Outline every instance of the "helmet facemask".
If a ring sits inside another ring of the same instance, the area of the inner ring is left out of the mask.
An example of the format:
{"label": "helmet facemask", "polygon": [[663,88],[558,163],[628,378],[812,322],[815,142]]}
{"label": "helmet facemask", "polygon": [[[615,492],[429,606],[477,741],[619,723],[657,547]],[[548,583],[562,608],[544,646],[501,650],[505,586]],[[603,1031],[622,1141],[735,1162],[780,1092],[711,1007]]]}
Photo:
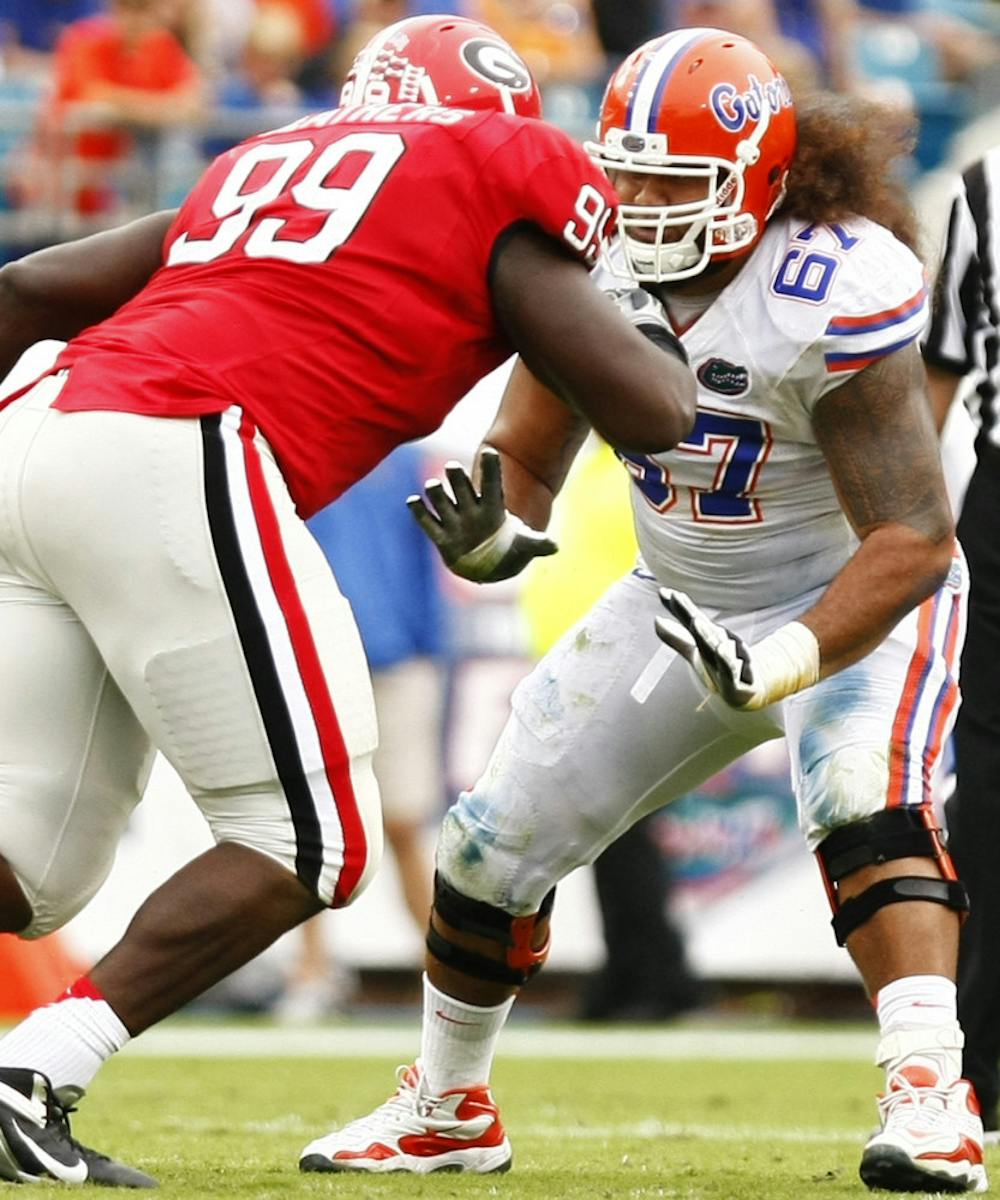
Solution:
{"label": "helmet facemask", "polygon": [[[589,142],[584,145],[593,160],[603,168],[614,182],[617,172],[704,181],[704,198],[679,203],[646,205],[619,203],[618,222],[626,278],[639,283],[682,281],[702,273],[713,258],[731,256],[752,247],[760,235],[760,225],[752,213],[743,211],[745,168],[758,160],[758,145],[768,129],[767,114],[755,126],[751,135],[737,145],[737,161],[714,157],[668,153],[668,135],[657,133],[642,134],[613,127],[607,129],[603,143]],[[623,276],[622,268],[608,260],[615,275]],[[680,237],[671,237],[668,231],[682,230]],[[771,211],[780,205],[780,196]]]}

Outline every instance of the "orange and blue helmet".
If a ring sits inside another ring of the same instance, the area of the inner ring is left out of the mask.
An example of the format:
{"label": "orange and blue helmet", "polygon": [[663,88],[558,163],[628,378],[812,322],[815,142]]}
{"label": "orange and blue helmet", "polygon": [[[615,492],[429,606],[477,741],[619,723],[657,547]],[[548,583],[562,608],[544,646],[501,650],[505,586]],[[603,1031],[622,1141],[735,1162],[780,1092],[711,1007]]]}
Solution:
{"label": "orange and blue helmet", "polygon": [[628,275],[639,282],[681,280],[698,274],[712,261],[743,255],[756,244],[785,194],[785,182],[797,145],[795,110],[788,84],[763,52],[748,39],[719,29],[687,27],[657,38],[636,49],[613,74],[603,98],[596,141],[586,144],[590,155],[614,178],[616,171],[703,180],[705,196],[680,204],[645,205],[623,204],[619,212],[619,227]]}

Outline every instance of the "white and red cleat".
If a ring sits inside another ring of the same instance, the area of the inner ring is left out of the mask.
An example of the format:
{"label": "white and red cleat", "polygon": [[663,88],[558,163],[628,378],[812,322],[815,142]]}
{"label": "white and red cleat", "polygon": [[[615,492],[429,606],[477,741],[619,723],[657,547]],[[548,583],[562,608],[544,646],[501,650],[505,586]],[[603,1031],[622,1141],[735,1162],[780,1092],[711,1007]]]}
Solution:
{"label": "white and red cleat", "polygon": [[860,1167],[860,1175],[869,1188],[903,1192],[986,1192],[988,1184],[983,1159],[983,1130],[978,1103],[971,1084],[963,1078],[948,1086],[941,1086],[937,1074],[925,1067],[910,1065],[889,1074],[889,1090],[877,1099],[882,1125],[865,1146]]}
{"label": "white and red cleat", "polygon": [[398,1091],[370,1114],[306,1145],[299,1160],[300,1170],[308,1172],[407,1172],[420,1174],[444,1171],[483,1173],[504,1172],[511,1167],[512,1151],[490,1091],[486,1085],[450,1090],[437,1097],[427,1093],[419,1063],[397,1069]]}

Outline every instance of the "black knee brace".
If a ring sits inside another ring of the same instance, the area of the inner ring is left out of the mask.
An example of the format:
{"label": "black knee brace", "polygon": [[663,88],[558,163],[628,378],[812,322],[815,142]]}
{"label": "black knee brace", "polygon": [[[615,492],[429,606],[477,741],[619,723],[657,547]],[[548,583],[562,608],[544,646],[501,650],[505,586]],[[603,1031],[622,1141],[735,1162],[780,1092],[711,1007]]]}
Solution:
{"label": "black knee brace", "polygon": [[555,888],[547,894],[537,912],[524,917],[515,917],[503,910],[465,896],[435,874],[434,910],[446,924],[457,930],[490,940],[506,948],[505,961],[499,961],[454,943],[435,929],[432,920],[426,938],[427,949],[443,964],[479,980],[521,986],[541,968],[549,952],[550,935],[539,949],[533,949],[532,943],[537,923],[551,913],[554,901]]}
{"label": "black knee brace", "polygon": [[[939,903],[963,914],[968,911],[969,903],[965,887],[957,878],[954,867],[943,843],[941,831],[929,806],[892,808],[836,829],[818,847],[817,854],[834,917],[831,923],[839,946],[843,946],[848,936],[865,923],[882,907],[899,902],[917,900]],[[842,879],[864,867],[907,857],[928,857],[935,861],[941,874],[939,879],[920,876],[898,876],[878,881],[856,896],[840,904],[837,886]]]}

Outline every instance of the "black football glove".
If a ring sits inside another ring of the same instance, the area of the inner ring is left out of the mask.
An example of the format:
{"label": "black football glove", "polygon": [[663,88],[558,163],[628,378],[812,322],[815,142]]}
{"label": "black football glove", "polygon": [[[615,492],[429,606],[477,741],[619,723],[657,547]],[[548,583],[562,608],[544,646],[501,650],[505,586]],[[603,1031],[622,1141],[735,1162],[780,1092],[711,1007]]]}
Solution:
{"label": "black football glove", "polygon": [[810,629],[798,621],[790,621],[749,648],[737,634],[708,617],[685,593],[661,587],[660,599],[670,616],[655,618],[656,632],[660,639],[684,657],[707,689],[718,694],[732,709],[758,710],[817,682],[820,672],[820,653],[818,641]]}
{"label": "black football glove", "polygon": [[720,695],[727,704],[737,709],[747,707],[755,698],[753,669],[748,649],[740,637],[707,617],[684,593],[661,587],[659,598],[671,617],[657,617],[655,621],[656,631],[660,639],[684,657],[707,689]]}
{"label": "black football glove", "polygon": [[481,490],[478,494],[466,470],[456,462],[447,463],[444,470],[452,492],[450,496],[441,480],[431,478],[425,485],[425,498],[417,495],[408,497],[407,505],[420,526],[437,547],[445,564],[455,574],[478,583],[496,582],[517,575],[534,557],[550,555],[557,551],[557,545],[544,534],[532,529],[505,508],[499,452],[486,446],[480,453]]}
{"label": "black football glove", "polygon": [[688,355],[682,343],[674,332],[661,302],[646,289],[638,287],[616,290],[608,293],[622,314],[651,341],[663,350],[688,365]]}

